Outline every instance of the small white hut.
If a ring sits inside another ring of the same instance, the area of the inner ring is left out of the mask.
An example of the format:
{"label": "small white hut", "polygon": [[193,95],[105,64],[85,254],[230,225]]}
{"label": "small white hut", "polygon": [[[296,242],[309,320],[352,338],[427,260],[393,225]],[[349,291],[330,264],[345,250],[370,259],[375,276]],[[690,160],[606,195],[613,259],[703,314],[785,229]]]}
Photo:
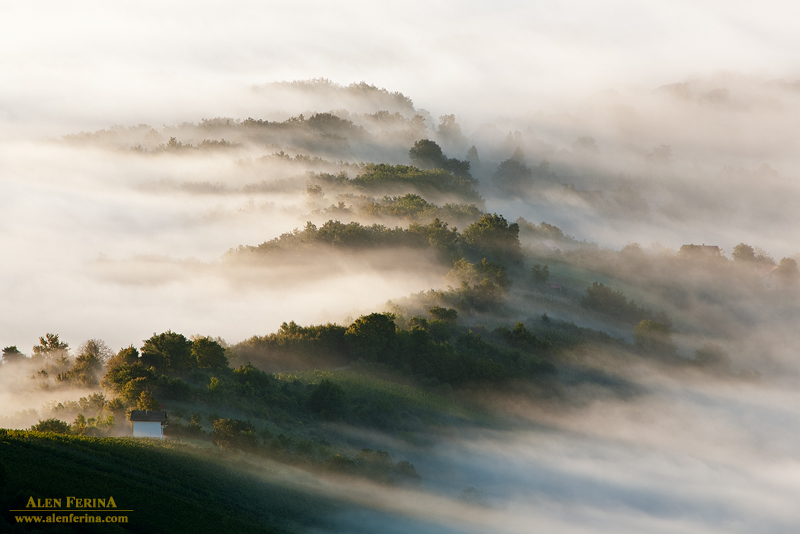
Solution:
{"label": "small white hut", "polygon": [[166,411],[133,410],[130,413],[129,419],[132,424],[134,437],[145,437],[163,439],[163,428],[166,424],[167,419],[167,415]]}

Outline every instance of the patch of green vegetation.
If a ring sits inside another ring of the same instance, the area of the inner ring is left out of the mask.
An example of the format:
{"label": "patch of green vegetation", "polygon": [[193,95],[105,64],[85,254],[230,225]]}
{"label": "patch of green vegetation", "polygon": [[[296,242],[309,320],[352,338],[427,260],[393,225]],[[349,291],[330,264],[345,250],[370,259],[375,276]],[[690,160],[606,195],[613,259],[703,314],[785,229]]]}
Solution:
{"label": "patch of green vegetation", "polygon": [[442,168],[428,169],[423,169],[413,166],[368,163],[363,165],[361,173],[353,179],[342,173],[336,175],[324,173],[313,175],[311,181],[323,185],[339,187],[352,187],[366,191],[387,190],[394,193],[411,192],[427,195],[454,195],[467,201],[483,204],[483,199],[473,187],[474,181],[468,178],[460,176]]}
{"label": "patch of green vegetation", "polygon": [[408,426],[408,420],[417,420],[427,423],[435,423],[440,421],[442,416],[469,417],[469,413],[464,406],[458,404],[450,398],[411,384],[406,384],[369,374],[382,371],[380,367],[362,362],[354,364],[355,370],[323,371],[319,370],[278,374],[279,380],[298,381],[307,384],[316,385],[326,380],[338,385],[342,388],[352,406],[353,419],[357,420],[366,415],[366,421],[377,422],[379,427],[387,427],[390,422],[404,423]]}
{"label": "patch of green vegetation", "polygon": [[154,532],[262,533],[299,531],[311,526],[321,526],[320,516],[333,505],[320,498],[281,486],[255,474],[236,469],[230,460],[213,451],[207,451],[169,441],[116,438],[96,438],[24,431],[0,430],[0,529],[4,532],[29,532],[26,528],[16,523],[14,510],[24,509],[29,498],[64,498],[68,495],[93,498],[113,498],[119,510],[134,510],[118,514],[128,516],[128,523],[111,525],[77,525],[61,524],[59,532],[127,532],[148,534]]}
{"label": "patch of green vegetation", "polygon": [[469,224],[479,219],[484,214],[476,204],[469,204],[447,203],[440,207],[427,201],[419,195],[410,193],[403,196],[385,196],[380,200],[367,203],[362,205],[359,210],[362,215],[377,217],[387,216],[408,219],[421,222],[430,221],[436,218],[452,223]]}

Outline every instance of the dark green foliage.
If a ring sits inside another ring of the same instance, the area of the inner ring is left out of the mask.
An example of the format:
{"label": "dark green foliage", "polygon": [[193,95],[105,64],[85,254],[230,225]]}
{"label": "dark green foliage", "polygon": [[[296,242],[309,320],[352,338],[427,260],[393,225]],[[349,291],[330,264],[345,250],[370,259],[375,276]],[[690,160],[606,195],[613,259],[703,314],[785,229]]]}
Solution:
{"label": "dark green foliage", "polygon": [[107,368],[114,368],[123,365],[131,365],[139,361],[139,353],[137,349],[131,345],[131,346],[122,349],[106,363]]}
{"label": "dark green foliage", "polygon": [[413,465],[406,461],[394,463],[390,455],[386,451],[363,449],[353,458],[337,454],[325,461],[322,466],[329,472],[352,476],[361,476],[385,484],[408,484],[415,485],[419,483],[420,478]]}
{"label": "dark green foliage", "polygon": [[303,230],[296,230],[256,246],[241,246],[237,249],[230,251],[229,254],[257,253],[262,254],[282,252],[299,249],[304,246],[318,244],[324,244],[337,248],[410,247],[427,247],[428,243],[424,236],[417,232],[411,232],[400,227],[390,228],[377,224],[366,226],[356,222],[345,223],[331,220],[319,227],[309,222]]}
{"label": "dark green foliage", "polygon": [[199,421],[190,420],[189,424],[184,424],[178,419],[173,419],[171,418],[168,425],[164,429],[164,436],[171,438],[180,438],[184,437],[197,438],[205,437],[205,432],[199,423]]}
{"label": "dark green foliage", "polygon": [[481,201],[481,197],[473,187],[473,183],[469,176],[463,174],[463,165],[453,169],[462,174],[457,174],[443,168],[436,168],[428,170],[422,169],[412,166],[381,164],[369,164],[365,165],[365,172],[352,180],[348,183],[365,190],[384,189],[406,189],[410,187],[421,193],[448,193],[457,195],[466,200]]}
{"label": "dark green foliage", "polygon": [[436,213],[438,210],[437,206],[428,202],[419,195],[409,193],[403,196],[384,196],[381,202],[376,202],[365,205],[361,210],[365,215],[388,215],[396,217],[409,218],[415,218],[430,213]]}
{"label": "dark green foliage", "polygon": [[518,322],[511,331],[504,327],[499,327],[494,331],[501,336],[509,346],[530,353],[534,353],[548,350],[551,346],[550,342],[538,339],[533,333],[529,332],[522,322]]}
{"label": "dark green foliage", "polygon": [[640,306],[633,300],[629,301],[620,291],[615,291],[601,283],[593,282],[592,286],[586,288],[586,295],[582,300],[582,305],[590,309],[609,315],[618,319],[632,323],[636,323],[645,319],[649,319],[653,317],[652,312]]}
{"label": "dark green foliage", "polygon": [[423,139],[416,142],[413,147],[409,150],[409,156],[413,164],[422,169],[441,168],[441,163],[444,158],[443,152],[436,142],[427,139]]}
{"label": "dark green foliage", "polygon": [[67,423],[58,419],[51,418],[43,421],[40,420],[37,424],[31,427],[31,430],[42,432],[50,432],[62,434],[69,434],[71,431],[70,425]]}
{"label": "dark green foliage", "polygon": [[324,468],[329,471],[340,474],[355,475],[357,471],[358,467],[354,460],[338,454],[326,460],[323,464]]}
{"label": "dark green foliage", "polygon": [[450,291],[448,295],[449,299],[455,302],[459,310],[466,311],[476,311],[483,312],[499,308],[511,284],[507,274],[506,266],[496,262],[491,262],[484,258],[481,262],[472,264],[463,259],[455,262],[454,269],[447,275],[450,280],[460,282],[458,287]]}
{"label": "dark green foliage", "polygon": [[151,395],[149,391],[142,391],[139,396],[137,400],[137,410],[147,410],[152,411],[159,410],[161,406],[159,402]]}
{"label": "dark green foliage", "polygon": [[[469,172],[470,165],[469,161],[463,161],[446,157],[437,143],[427,139],[416,141],[413,147],[409,151],[409,156],[413,164],[421,169],[443,169],[449,171],[454,175],[463,179],[472,180],[472,177]],[[460,127],[458,133],[460,136]]]}
{"label": "dark green foliage", "polygon": [[354,461],[358,474],[379,482],[387,484],[402,483],[410,483],[415,484],[420,481],[420,477],[417,473],[413,465],[406,461],[401,461],[394,464],[392,459],[388,452],[379,450],[363,449],[355,456]]}
{"label": "dark green foliage", "polygon": [[213,443],[227,450],[235,449],[247,452],[251,452],[255,451],[257,442],[255,433],[251,424],[247,422],[234,419],[218,419],[213,422]]}
{"label": "dark green foliage", "polygon": [[158,375],[153,367],[146,367],[140,361],[132,364],[121,364],[117,366],[109,368],[102,381],[103,386],[109,389],[130,403],[135,403],[142,392],[146,389],[152,389],[156,382]]}
{"label": "dark green foliage", "polygon": [[455,249],[458,238],[457,231],[448,229],[448,224],[435,219],[430,224],[424,225],[413,223],[406,229],[400,227],[390,228],[377,224],[366,226],[356,222],[346,223],[331,220],[319,227],[309,222],[304,229],[291,232],[257,246],[241,246],[228,254],[255,253],[259,254],[280,252],[294,250],[308,245],[323,244],[342,249],[354,248],[401,247],[421,248],[432,247],[451,254]]}
{"label": "dark green foliage", "polygon": [[356,125],[351,121],[337,117],[338,116],[328,113],[318,113],[311,116],[307,122],[310,127],[329,135],[337,135],[346,138],[356,140],[368,137],[369,134],[361,127]]}
{"label": "dark green foliage", "polygon": [[449,308],[443,308],[439,306],[434,307],[429,309],[428,312],[434,319],[450,324],[456,324],[457,320],[458,314],[457,310]]}
{"label": "dark green foliage", "polygon": [[193,355],[197,362],[197,365],[201,368],[219,369],[228,367],[228,361],[225,355],[225,349],[217,342],[208,338],[201,338],[193,341],[191,350]]}
{"label": "dark green foliage", "polygon": [[8,485],[10,478],[10,473],[8,468],[4,462],[0,461],[0,496],[3,495],[5,489]]}
{"label": "dark green foliage", "polygon": [[427,201],[419,195],[410,193],[403,196],[384,196],[379,202],[373,202],[363,205],[360,210],[362,214],[374,216],[389,216],[410,219],[419,221],[437,218],[453,221],[475,221],[482,215],[482,211],[474,204],[454,204],[448,203],[441,207]]}
{"label": "dark green foliage", "polygon": [[315,388],[309,397],[308,402],[308,406],[310,410],[330,420],[340,419],[346,414],[348,405],[347,395],[340,386],[326,379],[320,382]]}
{"label": "dark green foliage", "polygon": [[501,381],[516,376],[532,376],[551,371],[548,366],[538,367],[539,358],[523,358],[519,352],[502,348],[487,342],[477,333],[469,331],[458,336],[453,344],[436,340],[430,331],[416,326],[410,330],[398,331],[397,336],[397,349],[393,365],[402,368],[408,368],[413,374],[433,383],[457,385],[472,383]]}
{"label": "dark green foliage", "polygon": [[465,243],[470,247],[483,256],[506,263],[520,263],[522,259],[522,252],[519,240],[519,227],[517,223],[508,224],[505,218],[495,213],[484,215],[477,221],[465,229],[462,236]]}
{"label": "dark green foliage", "polygon": [[151,366],[162,373],[173,372],[184,372],[197,367],[197,361],[192,355],[192,342],[182,335],[171,331],[155,335],[145,341],[141,349],[141,362],[146,366]]}
{"label": "dark green foliage", "polygon": [[37,498],[77,495],[104,497],[113,496],[118,508],[134,510],[126,514],[130,521],[115,530],[107,528],[92,530],[86,525],[61,532],[127,532],[141,534],[160,532],[183,532],[223,534],[285,532],[321,526],[321,514],[328,512],[331,503],[235,468],[213,452],[167,441],[114,438],[96,438],[0,430],[0,446],[7,471],[5,491],[0,493],[0,532],[29,532],[16,529],[14,513],[7,510],[24,508],[29,496]]}
{"label": "dark green foliage", "polygon": [[428,224],[411,223],[407,229],[400,227],[390,228],[377,224],[366,226],[356,222],[345,223],[331,220],[318,227],[309,221],[303,230],[298,229],[257,246],[241,246],[228,252],[228,257],[256,258],[262,255],[279,254],[302,250],[306,247],[324,245],[337,249],[390,248],[402,247],[415,248],[429,248],[438,252],[441,259],[451,261],[466,256],[478,259],[485,257],[493,261],[512,263],[521,263],[522,252],[518,237],[519,229],[516,223],[509,224],[502,216],[484,214],[478,221],[470,225],[461,235],[438,217]]}
{"label": "dark green foliage", "polygon": [[283,323],[277,333],[261,336],[255,336],[235,346],[233,352],[239,362],[253,361],[277,369],[291,369],[337,367],[349,362],[344,335],[347,328],[332,324],[302,327],[293,322]]}
{"label": "dark green foliage", "polygon": [[345,331],[345,341],[351,354],[355,357],[369,361],[385,361],[393,347],[396,329],[393,314],[384,314],[374,313],[367,316],[361,316]]}
{"label": "dark green foliage", "polygon": [[458,244],[459,237],[455,228],[450,230],[447,223],[440,221],[437,217],[429,225],[423,225],[413,222],[409,227],[409,233],[416,235],[439,253],[439,257],[443,259],[453,259],[460,255]]}

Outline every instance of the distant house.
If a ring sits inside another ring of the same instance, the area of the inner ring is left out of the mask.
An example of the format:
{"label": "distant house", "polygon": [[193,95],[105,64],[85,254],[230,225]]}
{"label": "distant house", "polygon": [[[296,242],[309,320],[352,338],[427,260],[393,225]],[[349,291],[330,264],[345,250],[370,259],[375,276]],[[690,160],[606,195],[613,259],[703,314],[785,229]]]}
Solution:
{"label": "distant house", "polygon": [[163,428],[166,424],[167,418],[167,411],[161,411],[133,410],[130,413],[129,419],[132,425],[134,437],[146,437],[163,439]]}
{"label": "distant house", "polygon": [[758,275],[765,290],[772,291],[778,289],[779,285],[777,274],[778,267],[773,265],[763,265],[755,269],[757,275]]}
{"label": "distant house", "polygon": [[548,282],[545,284],[546,288],[551,289],[562,290],[564,285],[560,283],[556,283]]}
{"label": "distant house", "polygon": [[688,245],[683,245],[678,252],[679,257],[687,259],[703,259],[718,258],[722,257],[721,249],[717,246],[712,246],[703,244],[699,245],[690,244]]}

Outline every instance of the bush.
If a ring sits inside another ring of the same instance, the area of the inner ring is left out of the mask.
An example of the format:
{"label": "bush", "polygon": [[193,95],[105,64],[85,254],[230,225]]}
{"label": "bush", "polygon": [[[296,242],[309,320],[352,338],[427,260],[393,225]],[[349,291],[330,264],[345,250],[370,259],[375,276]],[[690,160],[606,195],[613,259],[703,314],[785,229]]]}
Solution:
{"label": "bush", "polygon": [[30,430],[42,432],[49,432],[63,434],[71,434],[71,429],[70,425],[63,421],[54,418],[50,418],[43,421],[39,420],[38,424],[32,426]]}

